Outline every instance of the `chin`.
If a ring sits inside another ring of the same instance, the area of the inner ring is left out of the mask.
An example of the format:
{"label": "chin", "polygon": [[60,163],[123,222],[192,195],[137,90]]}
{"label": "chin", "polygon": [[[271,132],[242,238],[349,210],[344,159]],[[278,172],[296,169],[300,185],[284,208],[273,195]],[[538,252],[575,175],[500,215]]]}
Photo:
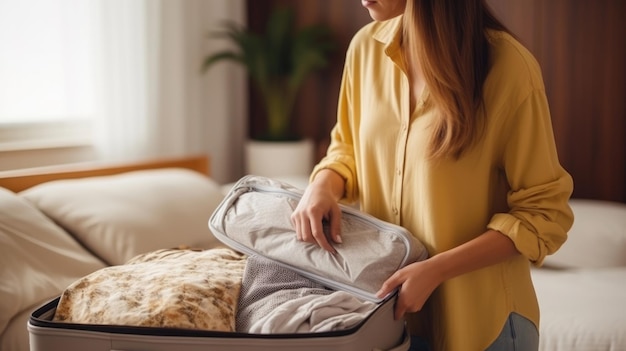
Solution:
{"label": "chin", "polygon": [[378,21],[384,21],[388,19],[387,17],[380,14],[375,11],[371,10],[368,10],[370,16],[373,20]]}

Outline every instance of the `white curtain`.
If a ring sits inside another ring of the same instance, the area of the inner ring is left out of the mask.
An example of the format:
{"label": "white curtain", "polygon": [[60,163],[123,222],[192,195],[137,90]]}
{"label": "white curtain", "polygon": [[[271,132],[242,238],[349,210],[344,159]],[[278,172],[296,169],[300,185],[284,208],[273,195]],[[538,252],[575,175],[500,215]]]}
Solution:
{"label": "white curtain", "polygon": [[227,64],[203,74],[199,71],[203,58],[210,53],[223,48],[227,44],[208,37],[209,32],[216,29],[226,20],[242,23],[244,19],[244,0],[98,0],[97,13],[98,22],[97,67],[97,96],[101,97],[95,123],[95,140],[101,158],[108,159],[171,156],[202,153],[210,155],[212,177],[221,182],[233,181],[240,176],[242,167],[242,148],[246,127],[246,101],[245,72],[238,66]]}

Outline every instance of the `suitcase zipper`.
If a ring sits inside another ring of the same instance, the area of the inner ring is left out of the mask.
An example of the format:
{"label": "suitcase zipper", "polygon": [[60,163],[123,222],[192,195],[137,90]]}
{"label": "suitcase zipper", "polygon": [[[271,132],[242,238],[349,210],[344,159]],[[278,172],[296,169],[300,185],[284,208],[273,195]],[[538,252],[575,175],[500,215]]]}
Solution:
{"label": "suitcase zipper", "polygon": [[[229,195],[230,200],[221,205],[221,210],[216,211],[213,217],[219,216],[224,219],[224,216],[220,213],[227,210],[237,199],[240,195],[250,192],[254,192],[284,195],[296,200],[300,199],[302,194],[298,191],[255,184],[256,185],[246,184],[249,177],[245,177],[237,183],[232,188]],[[374,294],[347,284],[341,283],[290,265],[271,258],[282,266],[297,272],[303,276],[318,282],[332,289],[350,292],[356,296],[371,302],[380,303],[386,300],[395,294],[395,291],[384,298],[379,298]],[[400,226],[389,223],[381,223],[381,221],[374,217],[343,204],[339,204],[342,213],[351,217],[358,221],[364,222],[373,227],[379,230],[401,233],[399,236],[407,248],[411,245],[407,235],[411,235],[406,229]],[[219,230],[219,232],[214,234],[219,235],[221,241],[235,249],[248,255],[259,255],[265,257],[264,255],[232,239]],[[409,256],[409,250],[407,249],[401,262],[401,266],[405,265]],[[209,221],[213,223],[213,218]]]}

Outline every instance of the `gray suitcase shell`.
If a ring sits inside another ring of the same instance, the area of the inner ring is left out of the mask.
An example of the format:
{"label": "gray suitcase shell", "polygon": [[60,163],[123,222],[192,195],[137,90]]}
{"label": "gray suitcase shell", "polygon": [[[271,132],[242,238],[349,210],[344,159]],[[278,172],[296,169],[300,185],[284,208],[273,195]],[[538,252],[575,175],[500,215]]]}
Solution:
{"label": "gray suitcase shell", "polygon": [[[343,244],[336,246],[337,255],[331,255],[317,246],[295,241],[295,234],[290,228],[289,215],[302,195],[301,190],[279,181],[257,176],[245,176],[237,182],[209,219],[209,226],[216,237],[228,246],[250,255],[261,254],[331,288],[348,291],[363,299],[375,302],[379,305],[364,321],[349,329],[321,333],[265,334],[232,333],[184,329],[60,323],[52,321],[59,298],[50,301],[33,312],[28,323],[31,351],[79,350],[107,351],[111,350],[128,351],[192,351],[201,350],[224,351],[289,350],[315,351],[328,350],[348,351],[381,350],[405,351],[409,349],[410,340],[405,330],[405,323],[393,319],[395,293],[379,300],[374,293],[389,275],[402,266],[427,257],[426,249],[403,228],[380,220],[342,204],[342,232]],[[373,247],[366,250],[356,242],[372,243]],[[246,240],[250,233],[258,234],[253,240]]]}
{"label": "gray suitcase shell", "polygon": [[333,332],[309,334],[251,334],[218,332],[165,328],[158,328],[69,324],[51,322],[58,300],[58,298],[41,307],[32,314],[28,324],[31,351],[65,351],[69,350],[108,351],[114,350],[121,351],[271,351],[316,351],[327,350],[350,351],[376,350],[405,351],[409,349],[410,341],[404,330],[404,322],[393,320],[393,300],[389,299],[379,307],[362,323],[350,329]]}

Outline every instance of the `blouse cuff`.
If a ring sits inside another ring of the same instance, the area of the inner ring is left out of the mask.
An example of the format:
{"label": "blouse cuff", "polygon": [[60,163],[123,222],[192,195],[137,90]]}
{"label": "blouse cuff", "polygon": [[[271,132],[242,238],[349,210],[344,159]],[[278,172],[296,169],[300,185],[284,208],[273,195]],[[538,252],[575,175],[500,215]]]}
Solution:
{"label": "blouse cuff", "polygon": [[488,226],[489,229],[495,230],[509,237],[513,242],[517,250],[531,261],[536,266],[540,266],[548,253],[548,249],[544,241],[536,234],[527,229],[523,224],[521,220],[510,214],[506,213],[500,213],[494,215]]}
{"label": "blouse cuff", "polygon": [[309,181],[312,182],[315,177],[321,170],[326,169],[330,169],[334,171],[342,177],[345,181],[345,190],[344,195],[342,201],[348,203],[353,203],[357,201],[358,197],[358,192],[355,180],[356,178],[351,169],[344,163],[340,161],[336,160],[326,160],[322,160],[322,161],[315,166],[311,174]]}

